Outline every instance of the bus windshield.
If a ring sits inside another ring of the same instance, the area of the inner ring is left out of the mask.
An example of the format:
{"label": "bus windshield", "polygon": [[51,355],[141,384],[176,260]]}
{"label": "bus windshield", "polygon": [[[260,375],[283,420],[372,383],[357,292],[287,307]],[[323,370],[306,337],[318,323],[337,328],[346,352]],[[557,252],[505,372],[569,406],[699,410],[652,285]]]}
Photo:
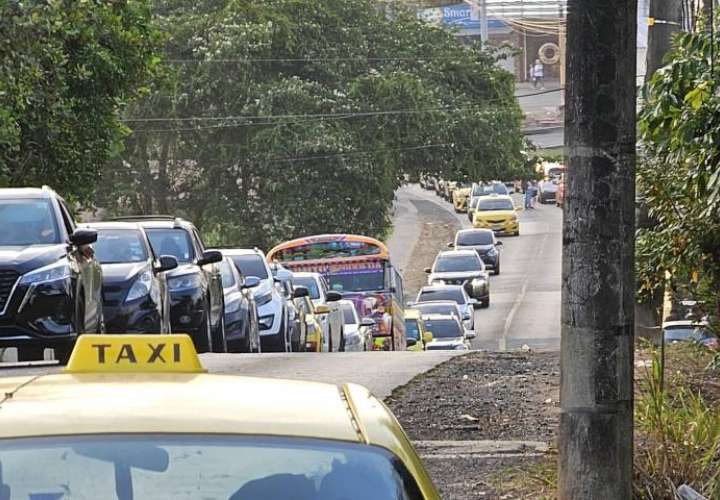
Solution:
{"label": "bus windshield", "polygon": [[327,276],[330,283],[330,288],[335,291],[341,292],[350,291],[356,292],[369,291],[382,291],[385,287],[384,282],[385,282],[383,270],[365,272],[352,272],[333,274]]}

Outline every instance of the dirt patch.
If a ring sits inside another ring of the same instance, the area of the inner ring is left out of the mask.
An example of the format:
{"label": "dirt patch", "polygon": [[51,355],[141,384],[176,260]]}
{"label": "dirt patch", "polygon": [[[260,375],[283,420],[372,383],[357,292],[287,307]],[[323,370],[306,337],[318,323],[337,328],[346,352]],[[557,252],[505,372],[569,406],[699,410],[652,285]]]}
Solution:
{"label": "dirt patch", "polygon": [[447,248],[447,243],[453,240],[456,233],[461,227],[456,217],[433,202],[421,200],[412,200],[418,211],[420,220],[422,221],[421,232],[403,275],[406,299],[413,300],[422,286],[427,285],[427,276],[423,268],[431,267],[439,251]]}

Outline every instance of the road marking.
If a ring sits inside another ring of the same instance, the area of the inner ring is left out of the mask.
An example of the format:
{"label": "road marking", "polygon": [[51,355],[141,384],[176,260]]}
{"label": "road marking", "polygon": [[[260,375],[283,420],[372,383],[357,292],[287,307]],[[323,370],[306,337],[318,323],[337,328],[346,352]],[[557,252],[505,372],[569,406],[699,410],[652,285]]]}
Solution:
{"label": "road marking", "polygon": [[[516,314],[525,297],[529,283],[530,278],[533,274],[528,272],[522,286],[520,293],[517,297],[507,317],[505,322],[502,336],[499,340],[499,351],[507,351],[507,337],[513,321]],[[549,233],[549,227],[547,227],[539,247],[539,251],[535,255],[542,255]]]}

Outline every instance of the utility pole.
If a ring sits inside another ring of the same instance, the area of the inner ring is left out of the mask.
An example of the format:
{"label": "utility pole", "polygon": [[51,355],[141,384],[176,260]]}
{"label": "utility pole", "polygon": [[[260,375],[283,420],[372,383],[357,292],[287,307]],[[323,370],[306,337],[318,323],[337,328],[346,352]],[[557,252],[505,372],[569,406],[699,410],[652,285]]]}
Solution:
{"label": "utility pole", "polygon": [[561,368],[561,408],[559,443],[559,500],[630,500],[632,492],[633,460],[633,334],[635,292],[634,271],[634,222],[636,123],[635,104],[637,0],[570,0],[567,15],[567,68],[565,129],[568,165],[568,188],[563,231],[563,262]]}
{"label": "utility pole", "polygon": [[682,0],[650,0],[648,38],[646,81],[661,67],[664,56],[669,52],[671,48],[672,36],[681,29],[682,17]]}
{"label": "utility pole", "polygon": [[481,32],[481,39],[484,45],[488,42],[489,35],[488,30],[487,2],[487,0],[480,0],[480,10]]}

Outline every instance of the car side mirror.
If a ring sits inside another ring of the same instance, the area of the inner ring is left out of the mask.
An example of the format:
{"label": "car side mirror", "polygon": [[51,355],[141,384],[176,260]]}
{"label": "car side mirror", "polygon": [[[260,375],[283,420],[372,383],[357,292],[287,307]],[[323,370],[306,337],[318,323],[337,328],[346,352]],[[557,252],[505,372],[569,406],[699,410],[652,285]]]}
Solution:
{"label": "car side mirror", "polygon": [[341,300],[342,300],[343,296],[339,292],[333,291],[328,291],[326,295],[326,301],[329,302],[335,302]]}
{"label": "car side mirror", "polygon": [[425,269],[424,267],[424,272],[427,274],[431,274],[431,272],[432,272],[430,267],[426,267]]}
{"label": "car side mirror", "polygon": [[407,338],[406,341],[406,347],[412,347],[416,345],[417,345],[417,340],[413,338]]}
{"label": "car side mirror", "polygon": [[322,304],[315,306],[314,313],[314,314],[319,315],[325,315],[330,313],[331,311],[330,307],[326,305]]}
{"label": "car side mirror", "polygon": [[310,295],[309,292],[308,288],[307,288],[303,286],[296,286],[294,289],[293,294],[293,298],[301,298],[306,297]]}
{"label": "car side mirror", "polygon": [[155,267],[155,272],[158,273],[166,272],[178,268],[178,261],[176,257],[169,255],[163,255],[159,257],[159,258]]}
{"label": "car side mirror", "polygon": [[503,246],[503,242],[502,241],[498,241],[494,244],[497,246]]}
{"label": "car side mirror", "polygon": [[415,303],[413,302],[407,302],[406,305],[407,308],[410,308],[414,307]]}
{"label": "car side mirror", "polygon": [[223,259],[223,254],[219,251],[213,250],[209,250],[204,252],[201,258],[197,261],[197,265],[201,267],[210,264],[221,262]]}
{"label": "car side mirror", "polygon": [[463,320],[465,320],[466,321],[471,319],[471,314],[469,313],[465,313],[463,316]]}
{"label": "car side mirror", "polygon": [[454,248],[455,246],[456,245],[452,242],[449,242],[447,245],[448,248]]}
{"label": "car side mirror", "polygon": [[69,237],[71,243],[76,247],[80,247],[92,244],[96,242],[98,237],[97,231],[90,229],[76,229]]}
{"label": "car side mirror", "polygon": [[433,341],[433,337],[432,332],[428,331],[425,331],[423,334],[423,341],[426,345],[427,344]]}
{"label": "car side mirror", "polygon": [[249,277],[245,277],[243,287],[245,289],[249,289],[256,288],[261,282],[261,281],[258,277],[252,276],[247,276]]}
{"label": "car side mirror", "polygon": [[375,321],[371,318],[370,318],[367,317],[362,319],[360,325],[364,327],[374,327],[375,325]]}
{"label": "car side mirror", "polygon": [[476,338],[476,334],[474,330],[468,330],[467,332],[466,330],[465,338],[469,340]]}

